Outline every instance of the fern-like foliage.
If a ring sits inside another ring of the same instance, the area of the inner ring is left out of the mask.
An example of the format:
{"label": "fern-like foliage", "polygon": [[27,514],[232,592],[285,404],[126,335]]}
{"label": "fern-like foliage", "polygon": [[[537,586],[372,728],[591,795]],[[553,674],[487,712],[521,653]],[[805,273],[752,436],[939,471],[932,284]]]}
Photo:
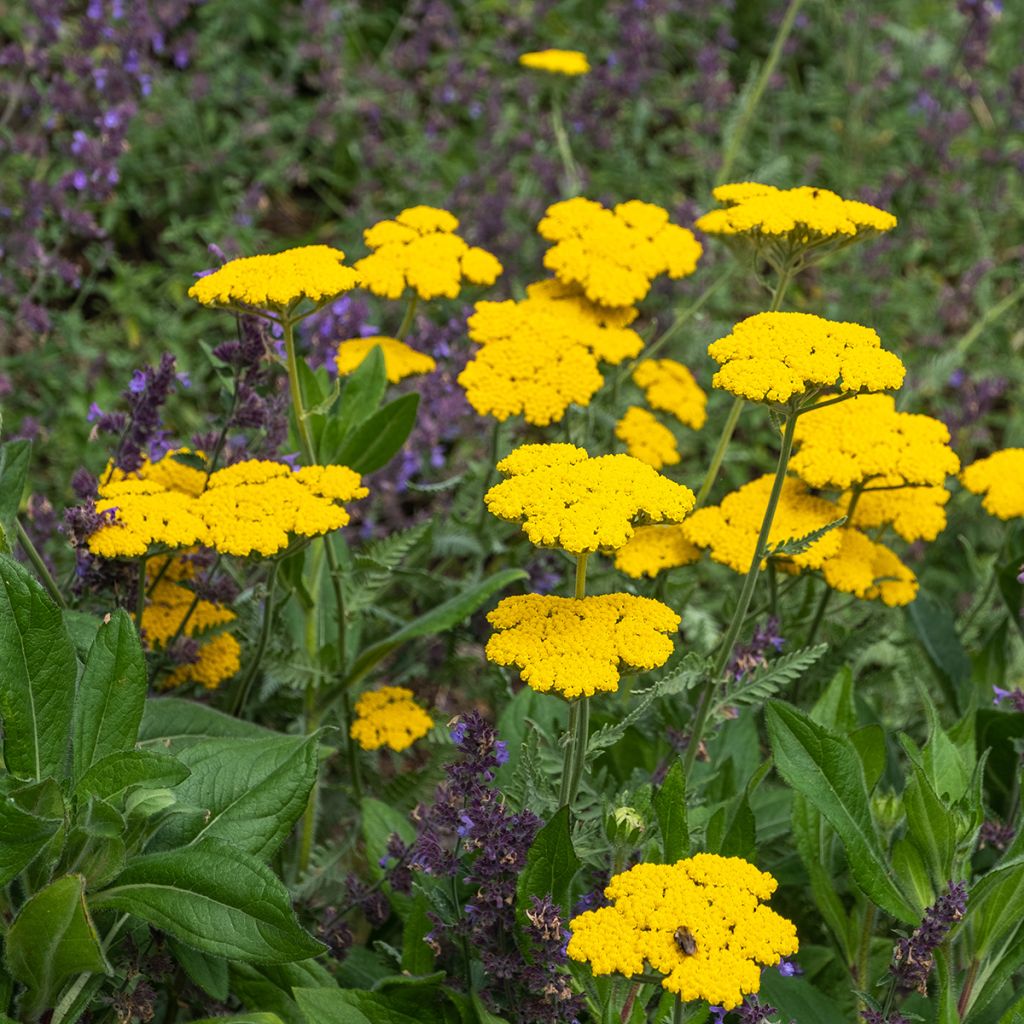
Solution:
{"label": "fern-like foliage", "polygon": [[843,525],[847,520],[847,516],[842,516],[821,527],[797,538],[790,538],[781,542],[768,550],[767,556],[792,556],[802,554],[812,545],[833,530]]}
{"label": "fern-like foliage", "polygon": [[786,654],[760,667],[746,676],[738,687],[718,697],[712,705],[711,714],[719,718],[727,708],[735,708],[763,704],[769,697],[773,696],[783,687],[799,678],[824,655],[828,648],[828,644],[820,644]]}

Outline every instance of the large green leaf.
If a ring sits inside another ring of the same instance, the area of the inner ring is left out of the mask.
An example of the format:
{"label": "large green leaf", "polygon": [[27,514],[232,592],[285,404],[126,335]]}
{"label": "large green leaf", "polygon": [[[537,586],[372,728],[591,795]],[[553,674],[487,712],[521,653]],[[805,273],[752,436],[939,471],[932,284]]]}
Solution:
{"label": "large green leaf", "polygon": [[138,739],[141,746],[162,751],[175,752],[204,740],[234,737],[252,738],[274,736],[272,732],[253,723],[227,715],[207,706],[179,698],[167,697],[147,700],[145,706]]}
{"label": "large green leaf", "polygon": [[380,992],[355,989],[294,989],[293,993],[308,1024],[461,1024],[462,1018],[443,987],[436,981],[416,984],[412,978],[412,984]]}
{"label": "large green leaf", "polygon": [[690,847],[686,802],[686,784],[681,762],[675,760],[654,796],[653,802],[655,812],[661,833],[663,857],[666,863],[672,863],[688,855]]}
{"label": "large green leaf", "polygon": [[194,843],[208,837],[218,838],[265,861],[277,850],[306,806],[317,771],[317,737],[276,736],[267,738],[206,740],[179,751],[177,756],[190,775],[174,789],[179,805],[198,809],[194,815],[174,815],[161,830],[157,842],[163,848]]}
{"label": "large green leaf", "polygon": [[89,652],[79,684],[72,726],[74,779],[79,780],[90,767],[108,755],[132,749],[137,738],[147,692],[147,676],[145,659],[134,624],[124,609],[118,609],[101,624]]}
{"label": "large green leaf", "polygon": [[954,823],[947,803],[939,799],[926,774],[917,764],[911,763],[911,777],[905,788],[903,797],[910,837],[916,846],[929,870],[934,891],[939,893],[952,875],[952,865],[957,843]]}
{"label": "large green leaf", "polygon": [[11,974],[28,987],[33,1014],[53,1006],[61,983],[68,975],[82,973],[109,973],[110,969],[85,902],[85,878],[76,874],[61,877],[31,897],[22,907],[7,933],[5,941],[5,963]]}
{"label": "large green leaf", "polygon": [[133,786],[148,784],[149,788],[173,787],[188,777],[189,769],[175,756],[147,750],[129,750],[111,754],[94,763],[84,774],[76,787],[75,794],[79,799],[94,796],[106,800]]}
{"label": "large green leaf", "polygon": [[255,857],[219,840],[209,839],[183,849],[136,857],[110,887],[90,896],[89,905],[95,910],[108,908],[128,912],[197,949],[213,955],[255,963],[287,963],[318,955],[325,948],[300,927],[291,909],[289,893],[271,870]]}
{"label": "large green leaf", "polygon": [[913,907],[894,882],[873,822],[863,768],[857,751],[849,739],[824,728],[790,705],[775,701],[766,705],[766,720],[777,769],[787,783],[814,805],[831,824],[844,844],[854,880],[876,904],[903,922],[916,925],[918,917]]}
{"label": "large green leaf", "polygon": [[21,808],[8,796],[0,799],[0,885],[5,885],[18,874],[42,849],[60,827],[63,819],[33,814]]}
{"label": "large green leaf", "polygon": [[0,555],[0,717],[3,723],[3,757],[7,770],[17,777],[38,779],[61,776],[67,751],[77,672],[77,658],[59,610],[29,571],[10,558]]}
{"label": "large green leaf", "polygon": [[1024,914],[1024,851],[1015,843],[997,865],[973,885],[969,895],[967,916],[972,925],[972,950],[977,958],[982,959],[1019,925]]}
{"label": "large green leaf", "polygon": [[329,420],[324,437],[324,456],[330,456],[329,461],[335,461],[337,451],[348,435],[371,416],[377,409],[387,387],[385,362],[382,349],[377,345],[368,354],[360,365],[346,378],[342,387],[336,415]]}
{"label": "large green leaf", "polygon": [[27,477],[31,452],[31,441],[19,439],[0,444],[0,524],[1,536],[6,536],[8,545],[13,549],[16,533],[16,521]]}
{"label": "large green leaf", "polygon": [[[294,990],[321,987],[336,988],[340,982],[335,980],[319,962],[308,959],[300,962],[278,965],[252,965],[234,961],[229,964],[230,980],[230,992],[248,1009],[272,1012],[288,1024],[305,1024],[305,1020],[292,994]],[[368,952],[365,947],[355,946],[342,964],[335,967],[347,968],[350,960]],[[367,987],[373,982],[368,980]]]}
{"label": "large green leaf", "polygon": [[547,896],[566,913],[571,908],[569,899],[570,887],[581,863],[573,847],[570,830],[570,814],[568,806],[562,806],[538,833],[528,852],[525,866],[518,879],[516,901],[517,916],[523,925],[527,913],[533,909],[533,897],[541,899]]}
{"label": "large green leaf", "polygon": [[348,466],[362,474],[371,473],[387,464],[408,438],[414,424],[419,401],[418,393],[410,393],[401,396],[377,411],[358,427],[340,447],[336,457],[338,462]]}

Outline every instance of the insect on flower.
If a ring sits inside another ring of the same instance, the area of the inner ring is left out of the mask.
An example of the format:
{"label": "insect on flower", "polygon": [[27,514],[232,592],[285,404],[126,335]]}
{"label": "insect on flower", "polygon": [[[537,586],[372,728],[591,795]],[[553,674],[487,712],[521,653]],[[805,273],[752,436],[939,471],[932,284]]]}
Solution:
{"label": "insect on flower", "polygon": [[686,926],[681,926],[675,930],[673,937],[676,945],[680,952],[687,956],[693,956],[696,952],[696,941],[691,931]]}

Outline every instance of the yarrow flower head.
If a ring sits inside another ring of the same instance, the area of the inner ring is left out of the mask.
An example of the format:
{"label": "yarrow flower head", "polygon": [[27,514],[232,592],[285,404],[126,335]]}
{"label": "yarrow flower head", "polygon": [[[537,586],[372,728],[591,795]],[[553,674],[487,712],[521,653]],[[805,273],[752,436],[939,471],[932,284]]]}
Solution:
{"label": "yarrow flower head", "polygon": [[694,495],[688,488],[665,478],[643,462],[622,453],[591,458],[584,449],[568,444],[536,444],[522,446],[498,463],[497,469],[508,478],[491,488],[484,497],[488,510],[500,518],[520,522],[530,541],[538,546],[557,547],[574,554],[619,548],[634,535],[634,524],[645,522],[679,522],[693,509]]}
{"label": "yarrow flower head", "polygon": [[653,578],[661,571],[691,564],[699,560],[702,554],[701,548],[688,540],[682,527],[673,525],[639,527],[629,541],[615,551],[615,567],[635,579],[645,575]]}
{"label": "yarrow flower head", "polygon": [[961,472],[961,480],[965,488],[973,493],[983,495],[982,507],[992,515],[1004,520],[1024,517],[1024,448],[1007,448],[974,462]]}
{"label": "yarrow flower head", "polygon": [[397,752],[404,750],[430,731],[434,723],[425,710],[415,702],[413,692],[405,687],[385,686],[363,693],[354,704],[355,715],[349,734],[364,750],[375,750],[385,746]]}
{"label": "yarrow flower head", "polygon": [[735,325],[731,334],[712,343],[707,352],[721,367],[713,379],[714,386],[755,402],[786,403],[794,396],[833,390],[849,392],[894,390],[902,385],[906,370],[898,357],[882,348],[880,338],[874,330],[854,323],[830,321],[812,314],[788,312],[765,312],[750,317]]}
{"label": "yarrow flower head", "polygon": [[624,594],[614,594],[576,598],[532,594],[505,598],[487,617],[496,631],[486,644],[487,659],[501,665],[517,664],[524,680],[533,690],[557,693],[568,699],[617,689],[622,666],[628,671],[648,671],[665,663],[674,650],[671,636],[679,627],[680,617],[668,607],[653,599]]}
{"label": "yarrow flower head", "polygon": [[651,408],[671,414],[682,423],[698,431],[705,425],[707,396],[687,367],[671,359],[645,359],[639,363],[633,373],[633,381],[643,391],[646,402]]}
{"label": "yarrow flower head", "polygon": [[577,197],[551,205],[537,228],[541,236],[555,244],[545,253],[544,265],[564,283],[578,285],[590,301],[613,307],[629,306],[646,297],[653,279],[664,273],[675,280],[693,273],[703,249],[691,231],[669,222],[668,213],[660,207],[637,200],[620,203],[611,210],[592,200]]}
{"label": "yarrow flower head", "polygon": [[551,48],[539,51],[532,51],[521,54],[519,58],[519,64],[525,67],[550,73],[573,77],[583,75],[590,71],[590,66],[586,56],[583,52],[575,50],[568,50]]}
{"label": "yarrow flower head", "polygon": [[371,335],[340,341],[334,361],[338,372],[342,376],[353,373],[364,361],[374,348],[380,348],[384,361],[386,379],[393,384],[411,376],[432,373],[437,367],[436,361],[430,356],[417,350],[400,340],[388,336]]}
{"label": "yarrow flower head", "polygon": [[774,878],[740,858],[703,853],[668,865],[642,863],[613,877],[604,892],[612,905],[578,915],[570,921],[569,957],[589,964],[594,975],[620,974],[628,978],[643,973],[648,968],[663,975],[662,987],[685,1001],[703,999],[729,1010],[739,1006],[745,995],[759,992],[762,967],[777,964],[781,957],[795,953],[799,945],[794,925],[764,904],[778,886]]}
{"label": "yarrow flower head", "polygon": [[218,269],[196,281],[189,290],[189,295],[204,305],[246,309],[286,310],[304,298],[319,304],[355,287],[360,283],[359,274],[352,268],[343,265],[344,252],[325,245],[313,245],[290,249],[274,255],[259,255],[231,260]]}
{"label": "yarrow flower head", "polygon": [[456,232],[460,221],[444,209],[421,205],[402,210],[393,220],[380,221],[364,231],[364,241],[372,252],[355,264],[363,286],[376,295],[391,299],[398,299],[408,285],[424,301],[439,297],[456,298],[464,281],[484,285],[492,285],[502,273],[502,265],[492,254],[481,248],[468,245]]}
{"label": "yarrow flower head", "polygon": [[919,586],[914,572],[888,547],[870,538],[858,529],[845,527],[832,531],[839,539],[839,549],[822,563],[821,570],[827,584],[835,590],[852,594],[863,600],[880,600],[889,607],[905,606],[915,599]]}
{"label": "yarrow flower head", "polygon": [[[863,529],[872,529],[889,526],[899,536],[909,542],[921,540],[932,541],[944,530],[947,522],[945,507],[951,496],[944,486],[908,486],[875,490],[870,488],[861,492],[851,519],[851,525]],[[852,496],[848,491],[840,501],[841,507],[848,507]]]}

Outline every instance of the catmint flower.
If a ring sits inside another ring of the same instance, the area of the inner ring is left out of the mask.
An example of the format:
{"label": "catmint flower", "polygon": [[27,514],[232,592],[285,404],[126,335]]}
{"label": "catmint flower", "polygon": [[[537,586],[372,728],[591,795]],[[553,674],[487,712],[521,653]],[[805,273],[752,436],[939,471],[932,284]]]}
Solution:
{"label": "catmint flower", "polygon": [[736,645],[726,671],[728,675],[736,681],[741,680],[747,674],[768,662],[768,656],[771,651],[780,652],[785,641],[779,633],[780,623],[776,617],[770,617],[763,626],[757,626],[750,643]]}
{"label": "catmint flower", "polygon": [[963,918],[966,909],[967,891],[965,884],[949,882],[946,893],[927,909],[921,923],[910,937],[899,940],[894,953],[894,961],[891,971],[898,984],[905,989],[913,989],[927,996],[927,979],[934,962],[934,953],[955,923]]}

